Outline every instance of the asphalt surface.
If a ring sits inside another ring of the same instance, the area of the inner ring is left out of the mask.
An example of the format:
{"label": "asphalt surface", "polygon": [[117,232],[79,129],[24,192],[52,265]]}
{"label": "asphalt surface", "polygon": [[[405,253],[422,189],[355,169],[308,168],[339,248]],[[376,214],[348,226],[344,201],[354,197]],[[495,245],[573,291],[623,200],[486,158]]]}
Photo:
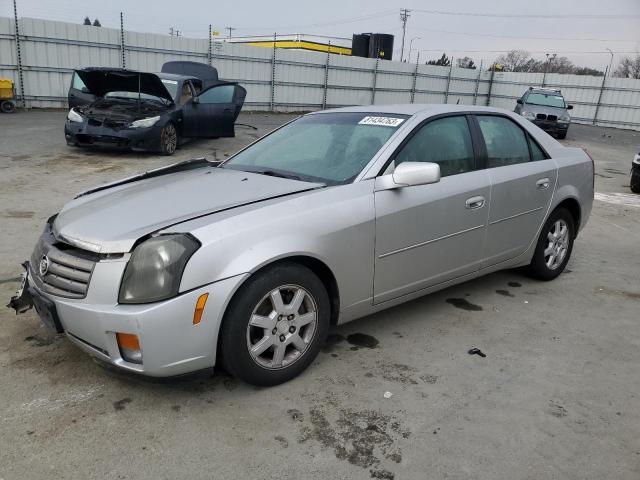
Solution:
{"label": "asphalt surface", "polygon": [[[586,147],[596,159],[596,199],[590,221],[577,240],[567,271],[553,282],[541,283],[514,271],[496,273],[336,328],[316,362],[296,380],[274,388],[254,388],[222,374],[155,383],[106,371],[62,337],[49,334],[31,311],[19,317],[7,309],[0,309],[0,479],[177,479],[270,478],[293,479],[604,479],[637,480],[640,476],[640,229],[640,200],[628,190],[630,162],[640,143],[640,132],[572,125],[565,144]],[[141,171],[193,157],[223,158],[292,116],[257,114],[240,116],[240,122],[258,126],[258,131],[239,126],[237,138],[193,142],[169,158],[146,154],[83,151],[65,146],[63,132],[64,112],[33,112],[0,116],[0,297],[7,301],[16,288],[21,262],[28,258],[46,218],[58,211],[77,191]],[[466,353],[473,347],[479,348],[487,357]]]}

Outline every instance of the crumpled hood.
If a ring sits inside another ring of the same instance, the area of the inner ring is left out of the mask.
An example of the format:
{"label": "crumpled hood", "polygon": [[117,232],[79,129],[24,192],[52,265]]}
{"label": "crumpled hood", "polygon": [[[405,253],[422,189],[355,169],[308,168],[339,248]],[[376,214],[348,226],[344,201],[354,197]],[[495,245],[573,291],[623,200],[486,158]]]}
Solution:
{"label": "crumpled hood", "polygon": [[322,185],[282,178],[212,167],[205,167],[126,183],[78,197],[64,206],[56,218],[53,227],[56,237],[78,247],[98,253],[120,253],[129,251],[140,237],[192,218],[263,200],[317,188]]}
{"label": "crumpled hood", "polygon": [[75,71],[91,93],[100,97],[115,91],[138,92],[162,98],[173,102],[173,99],[161,80],[156,74],[116,68],[91,67]]}

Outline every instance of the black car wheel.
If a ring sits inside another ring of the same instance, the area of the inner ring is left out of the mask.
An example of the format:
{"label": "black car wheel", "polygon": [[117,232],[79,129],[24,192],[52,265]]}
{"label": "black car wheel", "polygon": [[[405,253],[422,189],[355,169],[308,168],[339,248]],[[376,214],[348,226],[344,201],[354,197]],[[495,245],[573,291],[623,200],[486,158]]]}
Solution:
{"label": "black car wheel", "polygon": [[15,103],[11,101],[5,100],[0,103],[0,111],[2,111],[2,113],[13,113],[16,111],[16,107]]}
{"label": "black car wheel", "polygon": [[561,274],[569,260],[572,251],[575,235],[575,223],[573,217],[569,211],[563,208],[558,208],[549,217],[542,228],[531,263],[528,267],[528,273],[532,276],[541,280],[550,280],[554,279]]}
{"label": "black car wheel", "polygon": [[324,285],[312,271],[301,265],[293,263],[282,263],[262,271],[250,278],[234,297],[225,314],[221,335],[221,357],[225,368],[233,375],[253,385],[270,386],[288,381],[300,374],[316,357],[327,336],[330,316],[330,300]]}
{"label": "black car wheel", "polygon": [[630,188],[633,193],[640,193],[640,169],[638,169],[634,168],[632,171],[630,181]]}
{"label": "black car wheel", "polygon": [[565,130],[557,133],[557,138],[560,139],[565,139],[567,135],[567,131],[569,130]]}
{"label": "black car wheel", "polygon": [[177,147],[178,140],[178,136],[177,132],[173,123],[168,123],[161,129],[160,140],[160,154],[169,156],[173,154]]}

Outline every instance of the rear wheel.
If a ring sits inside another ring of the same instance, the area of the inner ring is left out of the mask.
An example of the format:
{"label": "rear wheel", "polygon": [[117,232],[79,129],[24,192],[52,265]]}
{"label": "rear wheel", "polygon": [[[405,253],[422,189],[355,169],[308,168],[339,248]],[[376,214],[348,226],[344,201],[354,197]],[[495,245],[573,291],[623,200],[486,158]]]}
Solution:
{"label": "rear wheel", "polygon": [[14,113],[16,110],[16,105],[13,101],[5,100],[0,103],[0,111],[2,111],[2,113]]}
{"label": "rear wheel", "polygon": [[178,140],[178,136],[177,132],[173,123],[167,123],[162,129],[160,135],[160,154],[169,156],[173,154],[177,148]]}
{"label": "rear wheel", "polygon": [[296,377],[314,360],[325,341],[329,326],[330,306],[328,294],[319,278],[309,268],[293,263],[284,263],[265,270],[250,278],[233,299],[225,315],[221,336],[222,361],[225,367],[230,373],[251,384],[263,386],[277,385]]}
{"label": "rear wheel", "polygon": [[547,220],[541,231],[533,258],[528,268],[529,273],[536,278],[543,280],[551,280],[560,275],[566,266],[570,257],[572,251],[575,234],[575,225],[573,217],[569,211],[563,208],[559,208],[553,212]]}

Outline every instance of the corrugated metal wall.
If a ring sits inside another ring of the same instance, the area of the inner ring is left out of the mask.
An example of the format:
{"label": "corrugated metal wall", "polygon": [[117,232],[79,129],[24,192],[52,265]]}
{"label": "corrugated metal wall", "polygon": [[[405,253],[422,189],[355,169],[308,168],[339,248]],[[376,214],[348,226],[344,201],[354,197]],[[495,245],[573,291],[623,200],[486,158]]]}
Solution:
{"label": "corrugated metal wall", "polygon": [[[226,43],[211,43],[211,62],[219,71],[221,78],[238,81],[247,88],[246,109],[287,111],[306,110],[352,105],[403,103],[451,103],[487,105],[513,109],[517,98],[530,86],[558,87],[573,106],[572,116],[576,121],[625,128],[640,129],[640,80],[569,75],[495,72],[402,63],[301,51],[279,50]],[[122,50],[120,30],[36,19],[24,18],[19,20],[25,99],[28,107],[64,107],[73,69],[90,66],[106,66],[121,67],[124,59],[125,68],[147,71],[159,71],[165,61],[178,59],[209,62],[209,40],[124,31],[124,51]],[[13,19],[0,17],[0,77],[13,78],[18,86],[18,67]]]}

